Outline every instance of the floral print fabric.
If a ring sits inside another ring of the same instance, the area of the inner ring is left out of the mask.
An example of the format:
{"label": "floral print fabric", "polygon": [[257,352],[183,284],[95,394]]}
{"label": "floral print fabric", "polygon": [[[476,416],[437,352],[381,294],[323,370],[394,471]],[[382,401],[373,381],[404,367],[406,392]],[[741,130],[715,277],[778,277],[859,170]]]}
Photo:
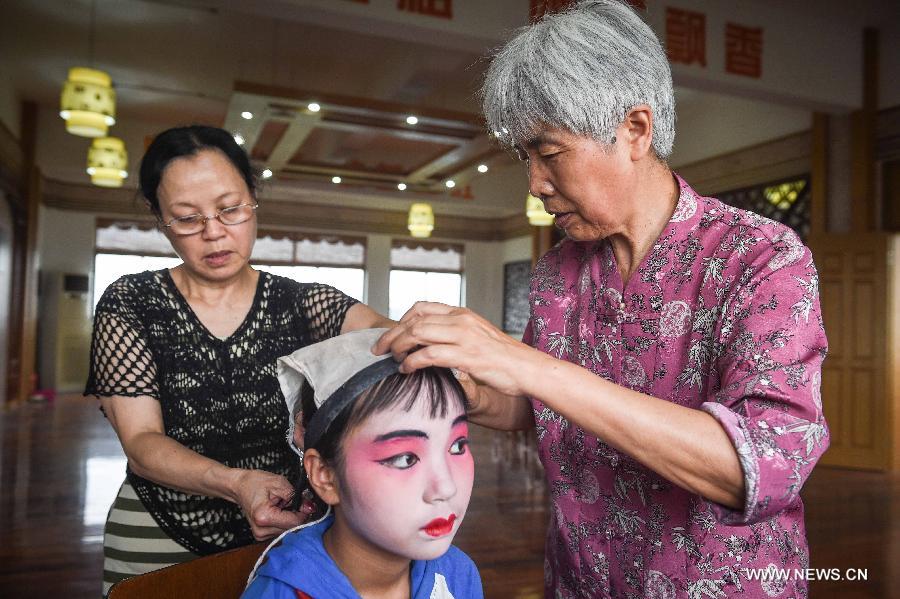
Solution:
{"label": "floral print fabric", "polygon": [[818,299],[818,277],[809,251],[791,229],[765,218],[698,195],[679,177],[680,195],[673,217],[628,283],[624,286],[609,243],[563,241],[539,260],[530,287],[531,317],[524,341],[552,356],[575,363],[616,384],[710,414],[722,425],[738,453],[747,489],[744,510],[737,511],[712,503],[677,486],[574,425],[537,400],[532,400],[540,452],[548,481],[552,512],[546,547],[545,580],[548,598],[603,597],[630,598],[807,597],[807,585],[800,577],[761,581],[747,569],[808,567],[809,562],[800,489],[829,442],[820,396],[821,367],[827,348]]}

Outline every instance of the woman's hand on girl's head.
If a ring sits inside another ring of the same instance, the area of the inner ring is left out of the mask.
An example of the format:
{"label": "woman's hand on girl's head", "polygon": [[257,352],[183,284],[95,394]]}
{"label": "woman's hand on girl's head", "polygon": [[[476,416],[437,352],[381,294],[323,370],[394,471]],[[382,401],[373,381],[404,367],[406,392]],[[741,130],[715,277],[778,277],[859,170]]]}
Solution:
{"label": "woman's hand on girl's head", "polygon": [[378,355],[390,352],[401,365],[401,372],[410,372],[429,366],[438,366],[454,368],[472,377],[476,383],[489,386],[505,394],[516,396],[526,394],[523,385],[524,376],[532,369],[531,360],[543,355],[509,336],[488,321],[470,310],[432,302],[418,302],[401,318],[400,322],[384,334],[373,347],[373,353]]}
{"label": "woman's hand on girl's head", "polygon": [[286,530],[304,523],[311,512],[310,506],[304,505],[300,511],[292,511],[286,508],[290,505],[294,491],[293,487],[285,477],[260,470],[241,470],[238,475],[234,490],[235,498],[250,525],[255,540],[263,540],[277,535]]}

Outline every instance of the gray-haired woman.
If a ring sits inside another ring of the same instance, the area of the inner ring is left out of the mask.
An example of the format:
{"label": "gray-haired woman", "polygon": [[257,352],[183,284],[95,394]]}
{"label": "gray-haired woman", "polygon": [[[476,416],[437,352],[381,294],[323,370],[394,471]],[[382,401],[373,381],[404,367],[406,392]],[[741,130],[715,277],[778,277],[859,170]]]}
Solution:
{"label": "gray-haired woman", "polygon": [[665,164],[674,139],[674,102],[670,71],[663,48],[651,30],[629,6],[614,0],[589,0],[522,30],[498,54],[485,78],[483,107],[489,127],[527,163],[531,194],[539,197],[568,236],[539,261],[531,281],[531,319],[520,344],[469,310],[420,302],[374,346],[375,353],[391,350],[406,372],[429,365],[452,366],[470,375],[471,421],[503,430],[536,426],[551,497],[552,516],[546,547],[545,576],[547,597],[806,597],[806,581],[792,574],[809,564],[800,488],[829,442],[818,388],[827,344],[820,317],[816,273],[809,251],[791,230],[769,220],[698,195]]}

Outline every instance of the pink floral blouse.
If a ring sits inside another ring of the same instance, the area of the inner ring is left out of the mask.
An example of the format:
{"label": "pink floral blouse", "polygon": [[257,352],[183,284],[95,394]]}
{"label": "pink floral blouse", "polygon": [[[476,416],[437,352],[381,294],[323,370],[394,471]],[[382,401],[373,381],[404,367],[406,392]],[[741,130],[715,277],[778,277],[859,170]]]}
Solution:
{"label": "pink floral blouse", "polygon": [[616,384],[711,414],[721,425],[736,448],[744,474],[746,495],[743,512],[726,508],[682,489],[569,422],[537,400],[532,400],[541,456],[548,480],[552,514],[546,546],[545,579],[547,598],[615,597],[644,598],[807,597],[807,586],[801,576],[761,576],[758,571],[771,567],[802,570],[810,565],[800,489],[829,442],[820,395],[821,367],[827,348],[818,299],[818,278],[810,252],[792,230],[768,219],[699,195],[678,177],[681,193],[672,219],[625,287],[608,242],[562,242],[539,261],[530,286],[531,318],[524,341],[553,356],[575,363]]}

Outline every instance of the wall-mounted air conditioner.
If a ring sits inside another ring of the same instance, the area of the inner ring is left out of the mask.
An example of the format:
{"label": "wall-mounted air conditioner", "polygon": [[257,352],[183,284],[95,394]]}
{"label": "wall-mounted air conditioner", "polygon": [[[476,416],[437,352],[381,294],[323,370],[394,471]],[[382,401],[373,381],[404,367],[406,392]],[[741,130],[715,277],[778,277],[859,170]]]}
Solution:
{"label": "wall-mounted air conditioner", "polygon": [[58,392],[76,392],[84,390],[89,364],[91,329],[91,300],[89,279],[88,275],[47,271],[41,273],[39,296],[39,314],[38,321],[40,346],[38,369],[40,388],[54,388]]}

